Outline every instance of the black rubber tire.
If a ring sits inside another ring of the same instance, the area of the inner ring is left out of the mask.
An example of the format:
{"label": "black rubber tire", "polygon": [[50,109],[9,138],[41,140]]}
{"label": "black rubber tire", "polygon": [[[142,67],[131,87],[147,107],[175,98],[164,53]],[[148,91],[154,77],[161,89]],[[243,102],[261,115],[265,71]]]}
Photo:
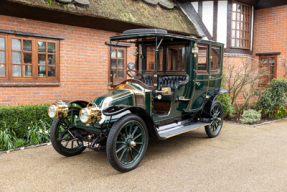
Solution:
{"label": "black rubber tire", "polygon": [[[57,142],[58,134],[57,136],[58,132],[59,125],[61,121],[61,119],[55,118],[53,121],[51,126],[50,137],[53,148],[60,154],[64,156],[70,157],[68,156],[74,156],[79,154],[83,152],[86,148],[87,147],[82,146],[82,147],[75,151],[69,151],[64,148],[58,140]],[[80,109],[76,108],[77,109],[73,109],[73,114],[79,115]],[[69,110],[68,115],[68,116],[71,115],[71,110]]]}
{"label": "black rubber tire", "polygon": [[215,105],[218,105],[219,106],[221,111],[222,117],[221,123],[218,131],[215,132],[217,133],[212,132],[210,129],[210,125],[205,126],[205,130],[207,135],[209,136],[207,137],[213,138],[219,135],[220,132],[222,128],[223,124],[223,107],[220,101],[216,100],[215,100],[212,105],[210,112],[210,114]]}
{"label": "black rubber tire", "polygon": [[131,30],[127,30],[123,32],[123,35],[130,34],[134,34],[149,33],[156,33],[167,34],[167,31],[166,30],[158,29],[129,29]]}
{"label": "black rubber tire", "polygon": [[[121,172],[127,172],[132,170],[136,168],[139,164],[143,158],[146,152],[148,144],[149,138],[149,136],[147,128],[145,123],[142,119],[142,118],[137,115],[133,114],[129,114],[119,119],[112,127],[109,133],[106,146],[106,150],[108,159],[113,168]],[[142,126],[144,130],[145,134],[145,145],[140,156],[135,163],[129,166],[124,166],[117,160],[116,155],[114,144],[116,143],[118,132],[124,124],[131,120],[135,120],[139,122]]]}

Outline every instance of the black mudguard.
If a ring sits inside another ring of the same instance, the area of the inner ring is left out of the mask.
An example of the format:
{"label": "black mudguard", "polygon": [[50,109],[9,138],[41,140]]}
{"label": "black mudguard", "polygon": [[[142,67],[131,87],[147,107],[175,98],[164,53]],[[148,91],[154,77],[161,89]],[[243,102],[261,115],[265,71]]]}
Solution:
{"label": "black mudguard", "polygon": [[211,107],[213,103],[216,99],[216,97],[222,94],[228,93],[230,91],[226,89],[223,89],[219,91],[220,92],[215,93],[211,96],[209,98],[205,103],[203,108],[201,112],[201,116],[204,117],[210,118],[210,113]]}
{"label": "black mudguard", "polygon": [[151,137],[160,139],[160,138],[156,129],[156,126],[152,118],[148,112],[144,109],[139,107],[132,106],[118,105],[114,105],[106,108],[102,111],[105,116],[112,116],[117,115],[123,112],[128,110],[132,113],[137,115],[141,117],[144,121],[145,122],[149,132],[149,134]]}

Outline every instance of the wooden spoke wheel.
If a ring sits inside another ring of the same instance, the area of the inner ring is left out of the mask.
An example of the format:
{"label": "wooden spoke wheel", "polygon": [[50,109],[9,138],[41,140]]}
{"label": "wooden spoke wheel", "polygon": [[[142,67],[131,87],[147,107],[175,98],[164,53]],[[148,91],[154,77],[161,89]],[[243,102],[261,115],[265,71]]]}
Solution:
{"label": "wooden spoke wheel", "polygon": [[[53,124],[52,122],[51,130],[50,134],[51,142],[55,150],[60,154],[66,156],[73,156],[81,153],[86,147],[83,146],[83,142],[81,141],[75,140],[71,134],[76,135],[77,135],[77,130],[73,129],[71,129],[72,115],[71,111],[69,111],[67,117],[60,119],[54,119]],[[79,120],[79,109],[73,109],[73,120],[75,123],[78,118]]]}
{"label": "wooden spoke wheel", "polygon": [[212,104],[210,115],[211,115],[211,121],[209,125],[205,126],[205,130],[207,134],[210,138],[216,137],[220,132],[222,128],[223,124],[223,108],[221,103],[217,100]]}
{"label": "wooden spoke wheel", "polygon": [[113,126],[109,134],[107,142],[107,153],[109,161],[113,167],[117,170],[121,172],[126,172],[136,168],[141,161],[145,154],[148,144],[148,132],[145,124],[143,120],[138,116],[133,114],[125,116],[117,121]]}

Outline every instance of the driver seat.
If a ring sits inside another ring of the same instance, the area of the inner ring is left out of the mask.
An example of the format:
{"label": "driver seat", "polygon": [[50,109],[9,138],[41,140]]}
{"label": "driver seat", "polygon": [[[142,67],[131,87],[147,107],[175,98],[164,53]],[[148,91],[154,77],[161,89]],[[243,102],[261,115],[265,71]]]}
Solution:
{"label": "driver seat", "polygon": [[143,78],[141,80],[145,85],[150,86],[154,86],[153,83],[154,74],[152,73],[145,73],[144,75],[143,73]]}

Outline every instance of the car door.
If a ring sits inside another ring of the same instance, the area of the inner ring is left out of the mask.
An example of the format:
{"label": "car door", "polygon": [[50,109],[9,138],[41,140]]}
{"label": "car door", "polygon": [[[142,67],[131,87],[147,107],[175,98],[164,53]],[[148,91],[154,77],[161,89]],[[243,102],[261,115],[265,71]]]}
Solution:
{"label": "car door", "polygon": [[204,103],[206,99],[206,94],[208,89],[209,83],[209,75],[208,71],[209,65],[209,45],[199,44],[198,47],[198,55],[196,61],[196,69],[195,73],[196,73],[193,81],[194,85],[193,93],[192,94],[190,106],[189,111],[200,109]]}

